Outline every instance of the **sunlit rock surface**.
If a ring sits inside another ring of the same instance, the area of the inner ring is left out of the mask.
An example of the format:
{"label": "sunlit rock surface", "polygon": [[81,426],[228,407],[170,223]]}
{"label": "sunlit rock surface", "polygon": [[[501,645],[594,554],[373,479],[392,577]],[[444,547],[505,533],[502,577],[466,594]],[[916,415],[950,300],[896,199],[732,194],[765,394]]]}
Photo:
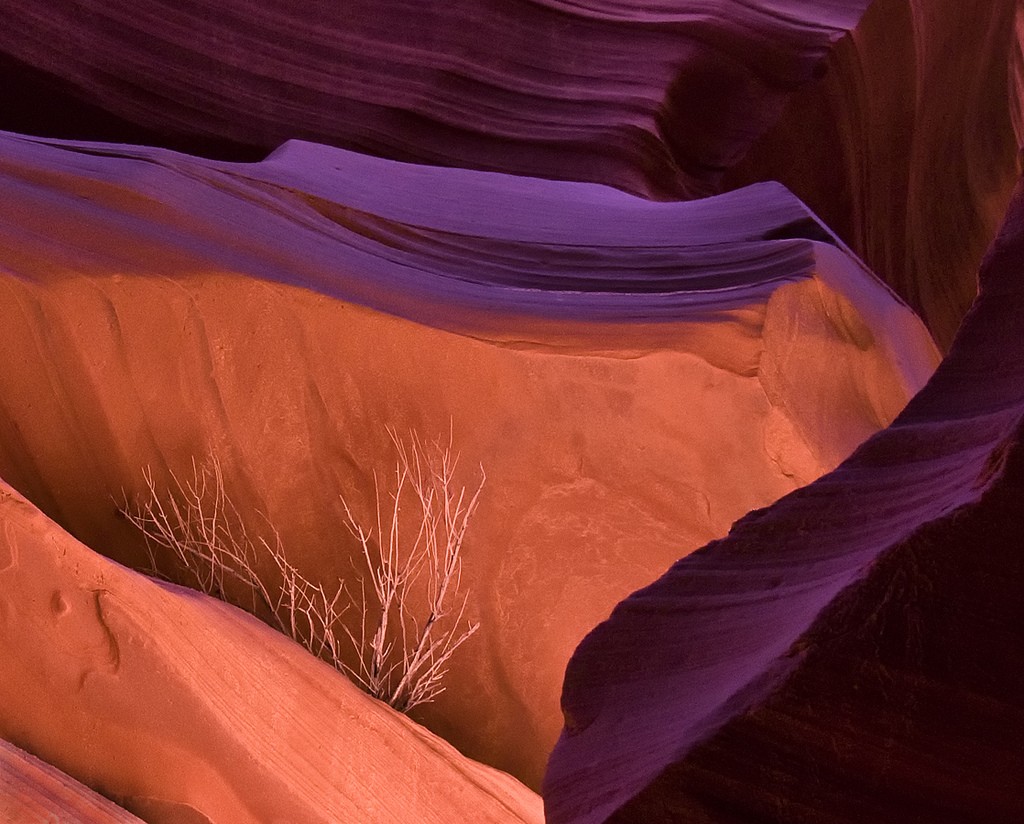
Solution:
{"label": "sunlit rock surface", "polygon": [[549,824],[670,821],[725,822],[859,821],[1014,822],[1024,817],[1024,680],[1024,628],[1021,496],[1024,486],[1024,278],[1024,191],[1019,184],[1002,230],[981,268],[981,294],[935,377],[890,428],[872,438],[833,473],[737,523],[728,536],[679,562],[663,578],[624,601],[578,648],[568,668],[563,701],[567,723],[546,775],[545,796]]}
{"label": "sunlit rock surface", "polygon": [[898,413],[931,373],[938,356],[921,322],[836,242],[797,199],[771,183],[696,203],[652,203],[605,187],[406,165],[301,143],[289,143],[263,164],[207,162],[164,151],[95,145],[60,145],[9,135],[0,138],[1,266],[0,474],[80,539],[126,562],[140,562],[140,539],[116,513],[115,502],[140,490],[145,466],[165,485],[211,451],[218,455],[237,506],[270,517],[295,562],[327,581],[353,579],[356,546],[344,523],[341,493],[366,520],[373,515],[373,472],[385,478],[395,464],[387,426],[429,438],[451,432],[461,456],[460,482],[472,485],[482,464],[488,480],[464,550],[469,615],[482,629],[454,658],[446,692],[419,716],[466,753],[537,785],[562,723],[557,703],[565,664],[577,642],[631,591],[652,581],[683,554],[725,533],[733,521],[827,472]]}
{"label": "sunlit rock surface", "polygon": [[1014,119],[1022,112],[1020,30],[1014,27],[1020,4],[1010,0],[972,4],[954,0],[875,0],[855,28],[828,55],[824,77],[796,94],[775,124],[728,177],[729,186],[767,179],[781,180],[800,197],[923,317],[944,351],[975,296],[978,264],[1002,219],[1017,173]]}
{"label": "sunlit rock surface", "polygon": [[5,822],[16,824],[23,822],[75,822],[79,824],[139,824],[141,820],[52,767],[0,738],[0,814]]}
{"label": "sunlit rock surface", "polygon": [[564,681],[565,731],[545,780],[549,822],[570,822],[1007,822],[1022,821],[1021,537],[1021,204],[984,270],[984,293],[940,373],[902,416],[839,469],[817,481],[896,416],[931,373],[976,293],[976,270],[1010,199],[1021,141],[1024,14],[1014,0],[738,0],[662,5],[590,0],[317,3],[9,0],[0,29],[1,130],[167,147],[252,165],[205,161],[157,149],[0,137],[0,474],[46,513],[4,490],[0,520],[0,735],[52,765],[0,748],[0,806],[0,818],[65,812],[77,779],[151,822],[540,820],[539,799],[355,692],[346,680],[236,611],[138,576],[85,550],[55,525],[123,563],[141,561],[141,541],[115,510],[151,467],[158,486],[215,453],[237,506],[278,525],[290,557],[316,579],[356,582],[358,551],[344,525],[339,493],[367,520],[373,515],[373,481],[395,465],[387,428],[454,439],[463,484],[488,476],[464,553],[469,616],[483,627],[455,657],[445,693],[416,716],[463,751],[537,786],[563,721],[557,699],[571,651],[624,598],[612,617],[582,643]]}
{"label": "sunlit rock surface", "polygon": [[[106,559],[76,541],[3,483],[0,495],[0,658],[17,664],[0,669],[0,736],[36,754],[152,824],[307,822],[476,822],[536,824],[543,819],[539,797],[508,776],[473,762],[402,715],[363,694],[345,678],[301,648],[240,611],[189,590],[155,582]],[[5,754],[0,763],[0,810],[24,797],[23,809],[32,810],[24,793],[6,794],[12,782],[31,788],[56,787],[53,800],[39,805],[51,816],[75,803],[85,809],[86,796],[49,772]],[[98,813],[74,821],[135,821],[131,816]],[[7,818],[18,822],[55,819]]]}
{"label": "sunlit rock surface", "polygon": [[[136,0],[82,0],[66,3],[6,0],[0,43],[0,65],[10,80],[0,128],[38,134],[153,144],[249,159],[295,137],[404,160],[554,178],[602,182],[638,193],[676,198],[712,194],[719,177],[775,119],[790,95],[817,76],[829,47],[857,22],[869,0],[720,0],[714,3],[625,2],[621,0],[452,0],[442,3],[366,0],[304,4],[283,0],[223,0],[215,4]],[[54,109],[38,104],[53,95],[61,102]]]}

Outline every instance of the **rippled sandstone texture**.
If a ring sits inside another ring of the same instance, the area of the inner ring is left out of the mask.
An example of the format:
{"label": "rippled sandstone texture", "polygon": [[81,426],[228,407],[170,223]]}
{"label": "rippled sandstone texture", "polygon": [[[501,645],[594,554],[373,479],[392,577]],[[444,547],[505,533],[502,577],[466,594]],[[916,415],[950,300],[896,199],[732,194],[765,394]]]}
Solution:
{"label": "rippled sandstone texture", "polygon": [[6,323],[0,331],[0,474],[79,538],[126,561],[140,561],[139,539],[116,515],[114,502],[139,490],[146,465],[166,484],[212,450],[219,456],[238,507],[270,516],[295,561],[328,581],[353,577],[354,543],[343,523],[342,492],[364,520],[372,516],[373,472],[385,477],[395,461],[386,426],[431,437],[453,431],[467,486],[483,463],[488,482],[465,549],[470,614],[483,628],[454,659],[447,692],[420,717],[470,755],[537,784],[561,724],[557,701],[564,667],[575,644],[627,593],[652,580],[681,555],[724,533],[735,519],[818,477],[895,416],[935,367],[937,353],[919,320],[836,243],[807,210],[781,187],[766,184],[699,203],[656,204],[603,187],[409,166],[301,143],[290,144],[263,164],[232,165],[130,147],[65,146],[9,136],[0,140],[0,191],[8,208],[0,233],[5,276],[0,281]]}
{"label": "rippled sandstone texture", "polygon": [[1024,487],[1024,285],[1024,186],[1018,185],[1003,228],[981,267],[981,292],[944,363],[892,426],[867,441],[840,468],[770,507],[742,518],[727,536],[681,561],[655,583],[629,597],[578,647],[567,671],[563,700],[566,726],[549,765],[544,792],[549,824],[670,821],[764,822],[1015,822],[1024,815],[1022,643],[1024,631],[1021,492]]}
{"label": "rippled sandstone texture", "polygon": [[729,187],[767,178],[782,181],[800,197],[921,315],[943,350],[947,349],[977,290],[976,272],[983,254],[1001,222],[1018,172],[1016,157],[1020,128],[1014,122],[1022,108],[1020,30],[1015,27],[1016,2],[1007,0],[970,4],[952,0],[875,0],[852,32],[829,53],[823,79],[798,91],[776,123],[727,177]]}
{"label": "rippled sandstone texture", "polygon": [[160,1],[88,0],[59,4],[14,0],[4,6],[9,24],[0,35],[0,70],[10,80],[0,128],[65,137],[160,145],[225,158],[257,160],[289,138],[301,138],[417,162],[604,183],[650,197],[685,200],[764,180],[782,180],[923,317],[944,351],[974,295],[977,265],[998,224],[1016,176],[1014,127],[1022,68],[1012,0],[965,3],[960,0],[766,0],[664,5],[654,3],[460,0],[441,4],[360,2],[299,4],[278,0],[228,0],[217,5]]}
{"label": "rippled sandstone texture", "polygon": [[[0,117],[0,128],[59,136],[148,143],[253,158],[252,150],[271,151],[288,139],[300,138],[399,159],[544,177],[602,182],[642,194],[675,198],[712,194],[721,171],[733,165],[774,119],[793,91],[812,80],[830,46],[857,22],[868,0],[835,0],[824,6],[814,0],[720,0],[711,6],[591,0],[585,2],[460,0],[442,3],[396,2],[293,3],[288,0],[225,0],[216,4],[159,0],[84,0],[59,4],[9,0],[0,51],[22,91]],[[50,120],[37,106],[39,89],[73,103],[67,113]]]}
{"label": "rippled sandstone texture", "polygon": [[51,766],[0,738],[0,813],[6,822],[44,822],[56,824],[64,820],[78,824],[141,824],[139,819]]}
{"label": "rippled sandstone texture", "polygon": [[[897,412],[936,361],[917,319],[863,273],[819,221],[778,186],[762,185],[688,207],[642,203],[591,187],[397,167],[292,142],[260,167],[234,167],[139,150],[80,145],[60,151],[11,138],[3,141],[3,308],[0,472],[91,545],[137,561],[138,544],[114,514],[113,498],[138,489],[141,465],[183,473],[192,455],[217,450],[241,505],[271,513],[311,570],[351,575],[336,493],[367,489],[393,459],[382,424],[457,435],[467,484],[486,457],[490,501],[477,517],[466,572],[477,584],[470,611],[488,626],[459,659],[447,695],[422,717],[466,750],[535,783],[560,723],[554,699],[571,648],[618,600],[741,516],[825,472]],[[0,126],[177,146],[224,157],[255,159],[296,135],[426,163],[602,182],[652,198],[684,199],[782,177],[926,317],[944,348],[973,293],[975,263],[992,233],[1012,183],[1021,68],[1011,0],[848,3],[718,3],[709,15],[613,3],[389,6],[337,23],[345,8],[95,2],[44,4],[14,1],[0,36],[0,66],[19,96],[0,109]],[[996,586],[980,613],[978,575],[1014,585],[1014,461],[1007,420],[966,405],[941,420],[915,421],[853,473],[876,489],[869,510],[850,508],[849,472],[830,478],[776,516],[747,518],[735,534],[800,551],[824,517],[840,511],[867,543],[769,577],[746,559],[694,579],[722,587],[707,609],[722,627],[699,623],[715,670],[679,709],[653,696],[654,749],[609,783],[588,746],[553,766],[552,815],[601,815],[620,801],[623,820],[845,817],[902,820],[921,812],[1018,821],[1018,798],[1001,778],[1022,772],[1004,737],[1018,664],[1005,654],[1008,595]],[[872,567],[844,614],[835,595],[904,529],[925,524],[985,489],[968,535],[994,520],[992,568],[968,573],[954,537],[925,574],[917,551],[886,580]],[[793,636],[791,681],[742,719],[719,701]],[[948,734],[969,755],[967,773],[907,753],[934,750],[934,730],[962,714],[968,725]],[[989,377],[1014,368],[1013,332],[1006,348],[952,368]],[[602,653],[581,664],[596,690],[618,690],[622,666]],[[581,731],[599,706],[570,675],[570,728]],[[949,660],[983,675],[937,699],[919,684],[950,683]],[[701,748],[660,777],[652,764],[683,737]],[[820,700],[851,669],[864,675],[839,709]],[[634,654],[645,691],[649,669],[680,663],[669,654],[653,664]],[[840,717],[858,729],[830,727],[827,745],[806,735]],[[988,302],[986,328],[1017,329]],[[556,777],[576,768],[585,776],[568,793]],[[915,583],[923,577],[944,597],[936,604]],[[636,733],[624,701],[623,743]],[[753,625],[758,631],[736,649],[729,642]],[[935,460],[936,443],[957,460]]]}

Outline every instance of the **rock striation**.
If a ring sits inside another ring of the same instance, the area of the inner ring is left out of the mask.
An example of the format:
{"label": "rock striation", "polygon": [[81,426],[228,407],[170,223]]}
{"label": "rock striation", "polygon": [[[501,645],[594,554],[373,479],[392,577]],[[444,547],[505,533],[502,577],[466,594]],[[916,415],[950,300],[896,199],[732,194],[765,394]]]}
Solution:
{"label": "rock striation", "polygon": [[1020,496],[1024,475],[1021,429],[1024,418],[1023,320],[1024,186],[1018,184],[1005,223],[981,267],[979,296],[937,374],[889,428],[871,438],[834,472],[736,523],[729,535],[679,562],[659,580],[629,597],[580,644],[568,667],[562,701],[566,726],[550,762],[543,792],[550,824],[658,821],[736,822],[853,821],[1012,822],[1024,815],[1021,681],[1022,585]]}
{"label": "rock striation", "polygon": [[[711,194],[722,171],[735,163],[776,117],[792,93],[816,78],[830,46],[854,26],[869,0],[722,0],[713,4],[636,3],[619,0],[457,1],[428,5],[404,1],[295,4],[286,0],[226,0],[215,5],[193,2],[90,0],[41,6],[31,0],[11,0],[4,6],[8,25],[0,38],[0,55],[14,91],[0,118],[0,128],[62,137],[148,143],[248,160],[294,137],[407,161],[603,183],[655,197],[693,197]],[[40,94],[60,96],[62,113],[57,119],[36,105]]]}
{"label": "rock striation", "polygon": [[780,117],[727,176],[726,187],[769,179],[782,181],[805,202],[923,317],[942,349],[947,350],[962,319],[976,296],[978,264],[1001,223],[1018,172],[1021,57],[1019,28],[1014,25],[1020,6],[1012,0],[996,0],[975,8],[953,0],[875,0],[851,32],[829,52],[823,78],[797,92]]}
{"label": "rock striation", "polygon": [[[309,822],[429,822],[478,821],[493,824],[539,824],[543,819],[539,797],[508,776],[464,758],[455,749],[380,702],[366,696],[341,675],[262,623],[216,600],[141,576],[95,553],[64,532],[4,483],[0,494],[0,657],[18,664],[0,669],[0,736],[70,774],[150,824]],[[0,775],[0,809],[33,810],[33,803],[52,816],[72,808],[78,821],[136,821],[4,744]],[[45,788],[55,788],[49,800],[32,799]]]}
{"label": "rock striation", "polygon": [[562,723],[557,700],[566,661],[579,640],[629,592],[653,580],[683,554],[726,533],[731,522],[823,474],[896,416],[933,370],[938,354],[921,322],[780,185],[764,184],[694,203],[655,203],[601,186],[407,165],[295,141],[257,165],[208,161],[156,149],[59,142],[0,136],[0,311],[0,356],[0,474],[77,538],[125,563],[143,563],[140,539],[117,514],[116,503],[141,491],[146,466],[165,488],[210,453],[217,455],[236,506],[274,522],[294,563],[331,586],[341,576],[357,589],[361,555],[346,526],[341,494],[364,520],[373,517],[374,477],[387,478],[396,457],[385,427],[430,438],[452,432],[462,460],[460,482],[471,486],[482,464],[488,480],[464,550],[469,615],[482,629],[453,660],[447,691],[419,717],[468,754],[537,785]]}
{"label": "rock striation", "polygon": [[52,767],[6,741],[0,740],[0,813],[6,822],[54,822],[71,821],[83,824],[140,824],[141,820]]}
{"label": "rock striation", "polygon": [[59,4],[12,0],[4,7],[10,24],[0,35],[0,69],[9,90],[0,114],[0,129],[47,136],[160,146],[221,159],[257,160],[295,137],[404,161],[605,184],[654,199],[695,199],[767,180],[780,180],[798,196],[924,319],[944,352],[974,296],[977,266],[1001,219],[1015,178],[1021,53],[1015,0],[991,0],[978,8],[956,0],[755,0],[676,4],[606,0],[459,0],[430,9],[405,1],[301,4],[277,0],[229,0],[216,4],[87,0]]}

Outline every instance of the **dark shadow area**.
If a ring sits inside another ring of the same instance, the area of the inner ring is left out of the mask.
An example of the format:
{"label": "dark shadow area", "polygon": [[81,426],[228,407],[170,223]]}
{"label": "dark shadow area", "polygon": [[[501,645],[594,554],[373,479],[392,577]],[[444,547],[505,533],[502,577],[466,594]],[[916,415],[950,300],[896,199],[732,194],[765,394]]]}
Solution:
{"label": "dark shadow area", "polygon": [[274,148],[236,142],[210,136],[164,133],[127,120],[107,110],[101,105],[87,99],[83,92],[68,82],[22,62],[6,54],[0,53],[0,83],[4,90],[0,107],[0,129],[28,135],[61,139],[95,141],[155,146],[212,159],[236,162],[252,162],[261,160]]}

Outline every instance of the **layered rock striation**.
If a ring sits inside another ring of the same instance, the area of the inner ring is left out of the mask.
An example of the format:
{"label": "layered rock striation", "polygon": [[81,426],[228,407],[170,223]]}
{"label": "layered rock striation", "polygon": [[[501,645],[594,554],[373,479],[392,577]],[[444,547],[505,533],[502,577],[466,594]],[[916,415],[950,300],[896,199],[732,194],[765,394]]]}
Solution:
{"label": "layered rock striation", "polygon": [[141,820],[44,762],[4,740],[0,740],[0,812],[8,822],[51,822],[72,821],[84,824],[138,824]]}
{"label": "layered rock striation", "polygon": [[770,507],[741,518],[728,535],[679,562],[662,578],[628,598],[578,647],[568,667],[562,702],[567,721],[544,782],[547,820],[555,824],[614,821],[859,821],[1012,822],[1024,815],[1022,730],[1020,585],[1024,571],[1020,555],[1021,428],[1024,418],[1021,267],[1024,260],[1024,188],[1019,183],[1003,227],[981,268],[979,296],[947,357],[930,382],[889,428],[870,439],[836,470]]}
{"label": "layered rock striation", "polygon": [[977,292],[976,276],[980,260],[999,227],[1018,173],[1017,150],[1020,142],[1021,74],[1019,3],[1001,0],[975,7],[951,0],[876,0],[855,27],[829,53],[823,78],[799,91],[776,122],[727,176],[727,187],[768,179],[779,180],[794,192],[921,315],[945,351]]}
{"label": "layered rock striation", "polygon": [[161,150],[94,144],[63,144],[8,135],[0,139],[0,193],[3,198],[0,354],[0,474],[78,538],[126,563],[145,563],[140,536],[118,517],[117,506],[142,491],[145,468],[165,490],[211,453],[219,460],[236,507],[274,523],[293,562],[329,587],[342,577],[355,589],[366,573],[339,496],[344,495],[364,523],[374,519],[374,482],[392,473],[396,454],[386,428],[431,439],[451,432],[461,457],[459,483],[472,486],[482,465],[488,479],[464,549],[468,615],[482,630],[453,659],[446,693],[420,717],[467,753],[537,785],[561,724],[557,700],[565,664],[574,646],[623,596],[656,578],[678,557],[726,532],[732,521],[820,476],[896,415],[930,375],[938,356],[922,323],[783,188],[768,183],[697,203],[653,203],[604,187],[406,165],[295,142],[258,165],[205,161]]}
{"label": "layered rock striation", "polygon": [[[0,50],[14,92],[0,119],[0,128],[64,137],[150,143],[250,160],[294,137],[402,160],[560,179],[588,180],[658,197],[704,196],[714,191],[717,179],[774,120],[790,95],[817,75],[829,47],[856,24],[868,0],[835,0],[825,5],[807,0],[723,0],[711,6],[590,0],[586,2],[460,0],[443,4],[359,2],[299,4],[276,0],[229,0],[216,4],[90,0],[41,6],[28,0],[11,0],[4,9],[10,25],[0,37]],[[37,106],[38,93],[61,95],[64,114],[55,119]]]}
{"label": "layered rock striation", "polygon": [[[362,693],[344,677],[292,642],[236,609],[192,591],[148,579],[101,556],[76,541],[5,484],[0,489],[0,649],[3,660],[17,663],[0,671],[0,736],[73,776],[150,824],[190,822],[321,822],[470,821],[535,824],[543,819],[538,796],[508,776],[469,760],[401,714]],[[52,814],[75,809],[76,821],[136,821],[4,745],[0,776],[0,808]],[[54,788],[50,799],[35,798],[45,788]]]}
{"label": "layered rock striation", "polygon": [[278,0],[233,0],[216,5],[88,0],[56,5],[17,0],[5,8],[10,24],[0,36],[0,70],[8,82],[0,128],[32,134],[162,146],[224,159],[257,160],[295,137],[411,162],[607,184],[655,199],[693,199],[764,180],[782,180],[924,318],[944,351],[974,297],[976,265],[997,227],[1017,173],[1015,127],[1021,63],[1014,0],[993,0],[977,8],[955,0],[840,0],[826,4],[798,0],[688,4],[459,0],[436,8],[400,2],[296,5]]}

